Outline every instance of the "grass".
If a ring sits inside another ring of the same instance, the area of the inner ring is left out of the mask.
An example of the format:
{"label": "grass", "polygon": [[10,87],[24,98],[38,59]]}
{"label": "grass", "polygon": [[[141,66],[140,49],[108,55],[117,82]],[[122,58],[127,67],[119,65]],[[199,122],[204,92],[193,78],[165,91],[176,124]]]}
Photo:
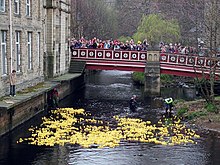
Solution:
{"label": "grass", "polygon": [[[133,72],[132,77],[133,81],[139,84],[144,84],[145,80],[145,74],[142,72]],[[161,83],[170,83],[174,81],[174,77],[172,75],[168,75],[162,74],[161,75],[160,79],[161,77]]]}
{"label": "grass", "polygon": [[160,79],[161,77],[161,82],[164,83],[169,83],[173,82],[174,79],[172,75],[161,74]]}
{"label": "grass", "polygon": [[186,117],[187,119],[192,120],[196,118],[200,118],[202,116],[207,116],[208,113],[205,111],[195,111],[193,112],[189,112]]}
{"label": "grass", "polygon": [[[39,91],[37,90],[44,87],[44,82],[40,82],[42,83],[38,83],[37,85],[30,87],[27,88],[20,91],[17,91],[16,93],[17,95],[21,94],[25,94],[35,92]],[[9,97],[10,96],[2,96],[4,97],[0,97],[0,101],[4,101],[5,99]]]}
{"label": "grass", "polygon": [[185,113],[186,114],[188,112],[188,108],[186,107],[180,107],[182,108],[178,109],[177,114],[178,117],[183,117]]}
{"label": "grass", "polygon": [[217,108],[215,104],[214,104],[209,103],[205,105],[205,109],[209,112],[215,112],[216,113],[218,109]]}
{"label": "grass", "polygon": [[219,97],[214,100],[216,100],[215,105],[211,104],[207,104],[204,100],[202,100],[179,102],[176,103],[177,115],[186,119],[191,120],[195,120],[193,121],[200,120],[201,122],[205,121],[210,120],[213,122],[220,123],[220,115],[218,107],[219,109],[220,107],[220,101]]}
{"label": "grass", "polygon": [[133,81],[139,84],[144,84],[145,79],[144,74],[143,72],[133,72],[132,77]]}
{"label": "grass", "polygon": [[220,96],[217,96],[216,95],[215,100],[220,101]]}
{"label": "grass", "polygon": [[17,94],[23,94],[35,92],[39,89],[44,87],[44,82],[40,83],[36,84],[38,85],[32,86],[17,92]]}

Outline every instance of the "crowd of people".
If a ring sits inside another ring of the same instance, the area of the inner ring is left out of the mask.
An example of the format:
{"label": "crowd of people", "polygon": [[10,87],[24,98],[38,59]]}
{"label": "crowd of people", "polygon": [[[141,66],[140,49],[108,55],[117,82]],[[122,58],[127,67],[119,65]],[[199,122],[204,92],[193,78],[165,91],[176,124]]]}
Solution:
{"label": "crowd of people", "polygon": [[182,54],[197,54],[198,52],[196,48],[191,46],[184,46],[179,43],[171,44],[173,43],[168,44],[164,44],[162,41],[160,44],[160,49],[162,53],[167,53]]}
{"label": "crowd of people", "polygon": [[[72,50],[79,48],[98,49],[103,49],[122,50],[127,50],[144,51],[148,50],[150,44],[148,43],[147,39],[142,40],[144,41],[138,41],[136,44],[133,39],[128,40],[124,42],[117,40],[109,39],[111,40],[102,40],[95,37],[89,40],[88,40],[83,37],[82,36],[79,40],[75,39],[76,38],[71,39],[70,44],[71,51]],[[185,46],[180,43],[174,43],[176,44],[171,43],[167,44],[162,42],[160,42],[158,46],[159,47],[161,52],[164,53],[186,54],[197,54],[199,53],[197,49],[195,47],[189,46]]]}
{"label": "crowd of people", "polygon": [[146,39],[142,41],[138,41],[136,44],[132,38],[130,41],[128,40],[125,42],[124,42],[117,40],[111,40],[113,39],[107,40],[102,40],[95,37],[93,39],[87,40],[83,37],[82,38],[78,40],[74,39],[71,40],[71,47],[70,45],[71,50],[78,48],[82,48],[97,49],[97,48],[102,49],[122,50],[137,50],[135,51],[147,50],[149,45]]}

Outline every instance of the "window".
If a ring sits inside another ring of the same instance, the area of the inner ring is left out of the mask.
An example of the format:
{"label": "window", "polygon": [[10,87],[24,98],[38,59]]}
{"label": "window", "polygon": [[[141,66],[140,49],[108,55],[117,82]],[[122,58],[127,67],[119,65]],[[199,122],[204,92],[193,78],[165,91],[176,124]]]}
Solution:
{"label": "window", "polygon": [[27,42],[28,46],[28,51],[27,49],[28,57],[28,69],[32,69],[32,32],[28,32],[28,44]]}
{"label": "window", "polygon": [[14,0],[14,5],[15,9],[14,10],[15,14],[19,14],[18,15],[20,14],[20,3],[19,5],[20,1],[18,0]]}
{"label": "window", "polygon": [[31,4],[30,0],[26,0],[26,16],[31,16]]}
{"label": "window", "polygon": [[15,48],[16,57],[17,71],[20,72],[21,70],[21,60],[20,45],[20,31],[16,31],[15,34],[15,45],[16,43]]}
{"label": "window", "polygon": [[38,60],[37,58],[38,62],[38,66],[40,69],[40,52],[41,48],[40,41],[40,32],[38,32],[37,35],[37,56]]}
{"label": "window", "polygon": [[1,58],[2,64],[1,62],[2,68],[1,66],[2,70],[2,75],[6,75],[7,73],[7,54],[6,50],[7,42],[6,43],[7,37],[7,31],[1,31],[1,56],[2,54]]}
{"label": "window", "polygon": [[0,10],[1,12],[5,12],[5,0],[0,0]]}

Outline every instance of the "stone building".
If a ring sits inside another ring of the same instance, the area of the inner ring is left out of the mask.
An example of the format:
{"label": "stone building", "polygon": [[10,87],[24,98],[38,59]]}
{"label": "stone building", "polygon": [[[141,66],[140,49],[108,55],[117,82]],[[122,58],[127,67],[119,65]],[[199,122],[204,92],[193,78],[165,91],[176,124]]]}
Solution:
{"label": "stone building", "polygon": [[43,15],[43,0],[38,0],[33,2],[33,0],[0,0],[0,64],[0,71],[1,75],[0,80],[0,96],[8,94],[9,88],[9,75],[13,69],[17,71],[17,89],[22,89],[32,85],[34,85],[44,80],[43,67],[43,25],[42,21]]}
{"label": "stone building", "polygon": [[35,85],[40,82],[43,82],[47,78],[62,75],[68,71],[70,56],[68,46],[68,42],[70,27],[70,0],[0,0],[0,74],[1,72],[0,81],[0,97],[9,94],[9,75],[13,69],[17,71],[17,82],[16,89],[19,90]]}
{"label": "stone building", "polygon": [[69,47],[70,29],[70,10],[71,0],[46,0],[44,6],[46,8],[45,19],[45,33],[46,38],[45,39],[45,51],[44,55],[45,61],[45,76],[49,78],[58,76],[68,72],[69,67],[70,55]]}

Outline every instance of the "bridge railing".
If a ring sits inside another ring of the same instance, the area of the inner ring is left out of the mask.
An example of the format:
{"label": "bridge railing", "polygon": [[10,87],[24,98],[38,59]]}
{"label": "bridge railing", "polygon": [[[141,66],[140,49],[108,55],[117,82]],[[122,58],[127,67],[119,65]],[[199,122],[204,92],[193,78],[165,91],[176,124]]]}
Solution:
{"label": "bridge railing", "polygon": [[115,61],[113,60],[122,61],[133,61],[146,62],[147,56],[147,51],[129,51],[119,50],[101,49],[92,49],[82,48],[80,49],[76,49],[72,50],[72,58],[76,59],[80,59],[101,60],[110,60]]}
{"label": "bridge railing", "polygon": [[[124,66],[133,65],[138,66],[138,65],[142,67],[142,71],[145,65],[147,60],[151,58],[148,58],[151,54],[146,51],[126,51],[122,50],[100,49],[95,49],[79,48],[81,49],[76,49],[72,50],[72,59],[82,60],[87,62],[94,63],[92,64],[97,63],[97,65],[106,65],[108,62],[108,65],[113,65],[120,64]],[[220,59],[216,58],[211,58],[202,56],[194,55],[177,54],[167,53],[160,53],[160,57],[159,61],[160,61],[161,70],[169,70],[173,72],[174,72],[174,70],[181,72],[189,72],[194,73],[196,68],[196,72],[201,73],[205,70],[206,74],[209,74],[209,71],[211,67],[216,66],[216,73],[220,75]],[[154,58],[153,55],[152,58]]]}
{"label": "bridge railing", "polygon": [[160,56],[160,63],[163,64],[179,65],[179,66],[183,65],[187,66],[202,67],[209,68],[214,66],[215,64],[217,69],[220,69],[220,59],[216,58],[204,57],[205,56],[191,55],[177,54],[161,53]]}

